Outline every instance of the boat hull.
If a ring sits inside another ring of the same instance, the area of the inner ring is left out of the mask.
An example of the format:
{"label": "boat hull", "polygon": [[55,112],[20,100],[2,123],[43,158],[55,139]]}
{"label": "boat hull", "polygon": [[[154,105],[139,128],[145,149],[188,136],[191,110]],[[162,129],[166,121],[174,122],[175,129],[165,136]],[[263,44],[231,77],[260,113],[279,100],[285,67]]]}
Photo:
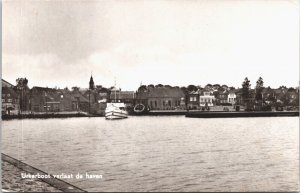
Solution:
{"label": "boat hull", "polygon": [[105,114],[105,118],[110,120],[115,119],[121,119],[128,118],[128,114],[124,112],[108,111],[110,112],[106,112]]}

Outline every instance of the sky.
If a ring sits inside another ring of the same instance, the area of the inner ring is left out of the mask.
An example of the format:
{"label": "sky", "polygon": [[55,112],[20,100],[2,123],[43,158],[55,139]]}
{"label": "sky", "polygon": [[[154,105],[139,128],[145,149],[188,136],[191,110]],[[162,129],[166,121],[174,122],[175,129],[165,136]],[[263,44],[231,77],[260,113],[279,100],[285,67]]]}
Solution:
{"label": "sky", "polygon": [[12,83],[19,77],[26,77],[29,81],[29,87],[38,86],[57,87],[62,88],[76,86],[87,89],[90,76],[93,75],[95,84],[107,87],[113,86],[114,82],[124,90],[136,90],[142,84],[160,84],[176,86],[187,86],[191,84],[204,86],[209,83],[240,87],[245,77],[249,78],[253,88],[260,75],[264,80],[265,86],[270,86],[276,88],[282,85],[290,87],[295,87],[299,85],[299,2],[295,0],[188,0],[84,0],[55,0],[51,1],[41,0],[4,0],[2,7],[2,78]]}

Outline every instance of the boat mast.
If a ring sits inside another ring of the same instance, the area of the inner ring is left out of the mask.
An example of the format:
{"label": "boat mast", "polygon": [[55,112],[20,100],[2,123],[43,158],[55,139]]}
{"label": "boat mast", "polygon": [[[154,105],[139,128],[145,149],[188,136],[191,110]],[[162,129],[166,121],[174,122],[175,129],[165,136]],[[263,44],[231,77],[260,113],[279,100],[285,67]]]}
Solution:
{"label": "boat mast", "polygon": [[113,79],[115,79],[114,82],[115,94],[115,101],[113,102],[116,102],[116,78]]}

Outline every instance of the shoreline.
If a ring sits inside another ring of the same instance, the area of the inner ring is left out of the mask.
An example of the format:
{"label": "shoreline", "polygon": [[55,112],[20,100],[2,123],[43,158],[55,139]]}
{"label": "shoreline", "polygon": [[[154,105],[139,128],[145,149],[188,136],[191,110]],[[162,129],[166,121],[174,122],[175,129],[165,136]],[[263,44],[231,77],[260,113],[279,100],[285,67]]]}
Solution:
{"label": "shoreline", "polygon": [[191,118],[227,118],[252,117],[293,117],[298,116],[299,118],[299,111],[245,111],[225,112],[215,112],[217,111],[212,112],[206,111],[208,112],[202,112],[196,111],[194,112],[190,112],[186,114],[186,117]]}
{"label": "shoreline", "polygon": [[[183,115],[187,117],[210,118],[225,118],[229,117],[233,118],[242,117],[272,117],[295,116],[299,116],[299,111],[206,111],[192,110],[186,111],[188,110],[154,110],[146,113],[138,114],[134,113],[128,115],[133,116],[174,116]],[[86,117],[105,117],[104,115],[96,114],[98,115],[79,112],[77,113],[52,113],[40,114],[36,114],[10,115],[2,115],[2,120],[25,119],[40,119],[59,118],[63,118]]]}
{"label": "shoreline", "polygon": [[[79,188],[60,179],[54,178],[52,175],[33,167],[23,162],[2,153],[2,189],[6,191],[13,192],[87,192]],[[22,178],[20,173],[28,173],[32,175],[38,175],[36,174],[45,175],[50,175],[52,178]]]}

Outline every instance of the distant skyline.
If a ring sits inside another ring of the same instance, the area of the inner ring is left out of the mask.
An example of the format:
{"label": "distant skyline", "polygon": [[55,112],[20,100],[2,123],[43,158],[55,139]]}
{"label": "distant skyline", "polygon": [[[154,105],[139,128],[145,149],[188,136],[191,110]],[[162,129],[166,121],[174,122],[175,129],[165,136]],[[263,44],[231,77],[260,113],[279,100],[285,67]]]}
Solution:
{"label": "distant skyline", "polygon": [[162,0],[150,1],[146,0],[102,1],[91,0],[83,1],[59,1],[7,0],[2,3],[2,78],[14,84],[17,77],[26,77],[29,81],[29,86],[68,87],[77,86],[86,89],[92,72],[95,84],[107,87],[113,86],[116,77],[117,86],[125,90],[136,90],[142,84],[159,84],[177,86],[187,86],[191,84],[204,86],[209,83],[240,87],[245,77],[249,78],[253,89],[259,77],[263,78],[265,86],[276,88],[282,85],[289,87],[295,87],[299,85],[299,2],[284,0],[273,1],[255,0],[248,1],[220,0],[211,1],[203,0],[194,0],[188,1],[176,0],[172,1]]}

